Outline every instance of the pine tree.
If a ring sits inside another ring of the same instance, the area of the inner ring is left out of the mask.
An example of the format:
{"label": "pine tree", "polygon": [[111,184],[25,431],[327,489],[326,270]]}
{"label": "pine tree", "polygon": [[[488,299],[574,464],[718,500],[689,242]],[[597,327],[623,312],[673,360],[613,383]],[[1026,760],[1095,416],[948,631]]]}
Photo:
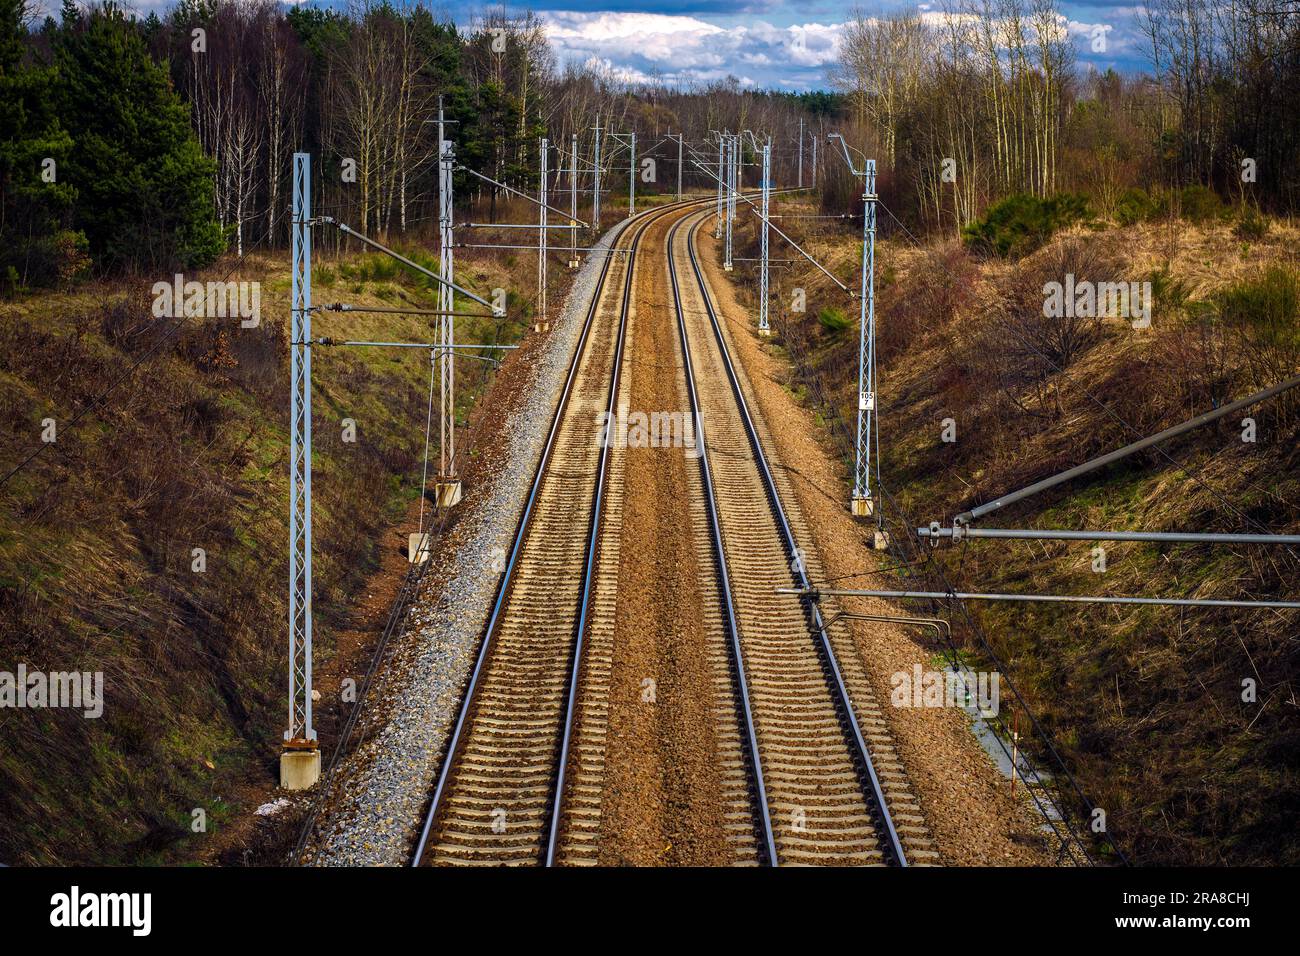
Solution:
{"label": "pine tree", "polygon": [[198,268],[211,263],[224,250],[224,237],[213,215],[213,179],[216,164],[204,154],[190,127],[189,109],[171,88],[166,66],[154,63],[137,28],[113,2],[107,2],[73,24],[66,21],[54,47],[58,69],[57,102],[60,116],[78,146],[68,159],[68,178],[80,192],[75,221],[84,231],[95,259],[108,269]]}
{"label": "pine tree", "polygon": [[30,12],[27,0],[0,0],[0,287],[9,292],[26,285],[50,285],[70,277],[82,262],[80,250],[85,238],[62,229],[76,193],[60,176],[72,145],[71,138],[60,128],[45,94],[54,81],[52,69],[26,62],[26,25]]}

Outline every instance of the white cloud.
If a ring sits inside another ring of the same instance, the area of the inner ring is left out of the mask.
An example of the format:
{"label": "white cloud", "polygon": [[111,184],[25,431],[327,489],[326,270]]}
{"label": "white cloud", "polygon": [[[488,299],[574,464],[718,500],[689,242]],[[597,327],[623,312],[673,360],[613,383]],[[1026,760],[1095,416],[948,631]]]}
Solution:
{"label": "white cloud", "polygon": [[563,11],[542,13],[548,25],[548,35],[562,61],[604,66],[610,75],[632,82],[647,82],[656,75],[668,82],[710,81],[736,74],[739,66],[760,74],[737,77],[743,85],[776,84],[797,86],[820,85],[826,67],[835,59],[839,25],[815,23],[778,27],[759,19],[744,26],[725,27],[686,15],[605,12],[593,13]]}

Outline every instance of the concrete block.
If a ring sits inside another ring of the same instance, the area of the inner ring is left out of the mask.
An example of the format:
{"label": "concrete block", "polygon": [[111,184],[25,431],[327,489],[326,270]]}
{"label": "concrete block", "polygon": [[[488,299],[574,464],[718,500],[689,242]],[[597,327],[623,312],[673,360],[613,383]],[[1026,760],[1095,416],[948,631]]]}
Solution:
{"label": "concrete block", "polygon": [[458,479],[444,479],[438,481],[435,486],[435,499],[438,507],[442,508],[454,506],[460,502],[462,497],[462,482]]}
{"label": "concrete block", "polygon": [[758,328],[758,334],[763,337],[770,337],[771,333],[771,328]]}
{"label": "concrete block", "polygon": [[874,532],[873,543],[873,548],[878,551],[887,551],[890,545],[890,537],[889,532],[878,529]]}
{"label": "concrete block", "polygon": [[851,502],[851,513],[856,517],[870,517],[874,515],[874,500],[869,497],[854,497]]}
{"label": "concrete block", "polygon": [[408,563],[423,563],[428,560],[430,546],[429,533],[409,533],[408,542]]}
{"label": "concrete block", "polygon": [[280,767],[280,785],[283,789],[297,791],[311,788],[319,781],[321,773],[321,754],[318,750],[295,750],[282,752]]}

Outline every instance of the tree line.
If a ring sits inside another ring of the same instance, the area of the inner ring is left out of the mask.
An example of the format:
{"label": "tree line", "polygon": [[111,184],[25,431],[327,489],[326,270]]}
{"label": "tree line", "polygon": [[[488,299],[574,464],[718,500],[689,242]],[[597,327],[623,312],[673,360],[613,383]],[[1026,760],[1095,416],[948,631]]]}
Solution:
{"label": "tree line", "polygon": [[[1152,72],[1134,77],[1080,68],[1066,20],[1054,0],[944,0],[927,15],[914,11],[875,14],[857,7],[845,25],[831,82],[847,99],[854,124],[882,161],[882,173],[901,210],[931,228],[959,231],[992,203],[1016,193],[1044,198],[1064,189],[1086,193],[1109,213],[1127,190],[1175,190],[1196,185],[1276,213],[1293,213],[1300,204],[1300,129],[1294,121],[1294,104],[1300,92],[1300,3],[1255,0],[1214,5],[1206,0],[1149,0],[1138,10]],[[1078,40],[1103,55],[1109,31],[1100,26]]]}
{"label": "tree line", "polygon": [[[676,150],[666,134],[681,132],[698,142],[712,129],[773,130],[783,177],[794,179],[797,119],[804,117],[809,142],[843,104],[837,93],[787,94],[746,90],[734,79],[699,88],[633,87],[592,66],[558,65],[538,17],[490,10],[463,29],[422,0],[354,0],[341,9],[282,5],[271,0],[182,0],[168,10],[138,18],[112,0],[82,5],[65,0],[60,16],[36,21],[31,0],[0,0],[0,278],[6,290],[59,284],[81,274],[203,267],[227,249],[237,254],[287,243],[292,153],[304,150],[314,155],[314,209],[377,236],[429,229],[437,210],[437,115],[441,106],[458,162],[517,189],[536,190],[542,136],[558,149],[549,164],[557,186],[567,187],[571,135],[580,139],[580,184],[587,189],[596,117],[606,132],[639,132],[638,155],[655,152],[658,185],[641,184],[638,193],[676,185]],[[502,190],[461,173],[456,180],[457,201],[480,205],[495,219]],[[605,140],[606,185],[616,196],[627,180],[627,155]],[[713,180],[692,165],[686,153],[686,185],[708,188]]]}

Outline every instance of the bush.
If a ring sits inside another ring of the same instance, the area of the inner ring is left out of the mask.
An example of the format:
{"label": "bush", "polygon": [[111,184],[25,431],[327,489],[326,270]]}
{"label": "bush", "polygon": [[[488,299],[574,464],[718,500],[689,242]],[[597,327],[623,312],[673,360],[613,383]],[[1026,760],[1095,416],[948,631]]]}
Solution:
{"label": "bush", "polygon": [[818,320],[824,333],[831,336],[838,336],[847,330],[852,322],[843,310],[833,307],[826,307],[819,311]]}
{"label": "bush", "polygon": [[1000,306],[1009,313],[1008,318],[1020,332],[1012,334],[1017,355],[1016,362],[1028,370],[1064,370],[1101,338],[1101,302],[1094,303],[1093,314],[1080,314],[1074,309],[1065,310],[1066,314],[1049,315],[1045,302],[1048,283],[1066,284],[1068,274],[1081,282],[1112,282],[1122,280],[1122,260],[1113,243],[1093,237],[1070,237],[1040,254],[1016,265],[1001,283]]}
{"label": "bush", "polygon": [[983,218],[975,220],[962,229],[962,237],[967,246],[978,252],[1006,257],[1019,258],[1042,247],[1056,230],[1082,219],[1087,214],[1087,202],[1084,197],[1073,194],[1060,194],[1043,200],[1028,194],[1016,194],[998,202],[989,208]]}
{"label": "bush", "polygon": [[1129,226],[1151,218],[1157,213],[1159,206],[1158,201],[1143,189],[1136,187],[1125,190],[1116,201],[1114,216],[1117,223],[1122,226]]}
{"label": "bush", "polygon": [[1175,320],[1204,311],[1202,306],[1191,298],[1191,288],[1187,281],[1173,276],[1169,268],[1165,266],[1154,269],[1149,275],[1148,280],[1151,284],[1154,314],[1163,319]]}
{"label": "bush", "polygon": [[1240,342],[1242,355],[1256,387],[1263,387],[1295,374],[1300,365],[1300,275],[1289,269],[1275,264],[1256,276],[1240,280],[1217,291],[1210,299],[1223,326]]}
{"label": "bush", "polygon": [[1242,212],[1234,229],[1234,234],[1237,238],[1247,241],[1258,241],[1263,239],[1268,233],[1270,226],[1268,219],[1252,206],[1247,206]]}
{"label": "bush", "polygon": [[1200,185],[1191,185],[1183,188],[1178,194],[1180,217],[1189,222],[1199,224],[1221,219],[1225,212],[1225,208],[1217,194],[1207,187]]}
{"label": "bush", "polygon": [[913,347],[928,334],[949,329],[958,316],[972,305],[979,273],[977,265],[959,243],[951,242],[934,251],[929,263],[910,270],[902,281],[879,282],[877,336],[877,346],[882,357],[888,357]]}

